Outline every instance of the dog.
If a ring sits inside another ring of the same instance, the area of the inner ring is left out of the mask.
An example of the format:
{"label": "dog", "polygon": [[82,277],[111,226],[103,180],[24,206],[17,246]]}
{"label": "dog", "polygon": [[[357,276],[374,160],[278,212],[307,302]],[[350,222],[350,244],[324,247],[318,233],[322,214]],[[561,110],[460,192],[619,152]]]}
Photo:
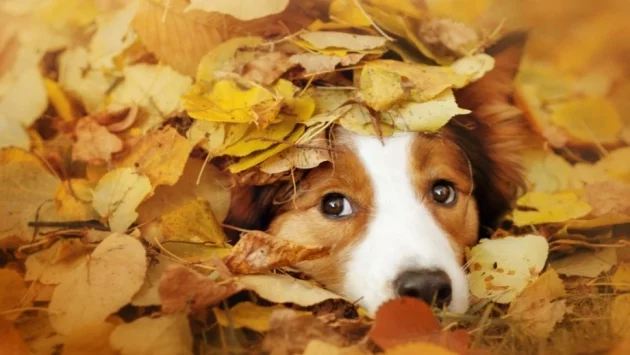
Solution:
{"label": "dog", "polygon": [[479,80],[456,92],[457,103],[473,113],[453,118],[445,127],[434,133],[402,133],[383,138],[359,135],[338,127],[333,130],[334,159],[307,172],[296,186],[291,182],[284,181],[265,186],[236,188],[233,193],[232,204],[226,223],[242,228],[264,230],[271,234],[300,244],[330,247],[330,255],[321,259],[302,262],[295,266],[329,289],[355,301],[372,315],[387,300],[401,296],[413,297],[453,312],[465,312],[469,306],[468,286],[464,266],[464,250],[490,231],[501,216],[508,211],[524,178],[518,154],[528,145],[529,127],[521,112],[513,104],[513,83],[524,47],[526,35],[508,35],[485,52],[495,57],[495,68]]}

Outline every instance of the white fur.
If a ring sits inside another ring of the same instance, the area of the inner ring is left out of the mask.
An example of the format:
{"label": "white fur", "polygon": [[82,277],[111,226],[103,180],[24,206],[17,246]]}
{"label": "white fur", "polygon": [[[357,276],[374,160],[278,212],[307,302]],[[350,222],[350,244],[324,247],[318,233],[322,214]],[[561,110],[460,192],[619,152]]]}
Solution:
{"label": "white fur", "polygon": [[351,247],[350,258],[348,262],[344,284],[344,293],[352,299],[360,299],[359,303],[370,313],[374,313],[383,302],[395,297],[393,282],[400,273],[409,269],[426,268],[441,269],[449,275],[452,283],[452,300],[448,307],[452,312],[465,312],[468,307],[468,287],[464,271],[457,261],[455,254],[449,243],[446,233],[441,229],[412,186],[410,167],[410,155],[414,134],[403,134],[393,137],[387,138],[384,146],[376,137],[354,135],[352,139],[358,154],[370,178],[374,192],[374,207],[366,234],[362,240]]}

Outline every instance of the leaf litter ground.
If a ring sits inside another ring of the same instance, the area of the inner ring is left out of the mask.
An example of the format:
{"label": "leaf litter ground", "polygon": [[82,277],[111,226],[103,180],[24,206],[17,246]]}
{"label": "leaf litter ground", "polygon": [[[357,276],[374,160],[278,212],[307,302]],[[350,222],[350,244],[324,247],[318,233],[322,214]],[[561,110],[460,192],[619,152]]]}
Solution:
{"label": "leaf litter ground", "polygon": [[[219,353],[328,354],[598,353],[623,354],[630,348],[630,164],[630,69],[624,60],[629,52],[628,4],[612,0],[593,2],[542,1],[442,0],[433,1],[325,0],[208,1],[48,0],[37,2],[5,1],[0,5],[0,187],[0,345],[9,354],[166,354]],[[327,248],[298,244],[258,231],[244,231],[236,244],[224,223],[230,203],[230,185],[262,185],[281,180],[296,181],[302,172],[332,159],[327,132],[334,124],[359,133],[386,136],[398,131],[435,132],[456,115],[468,113],[457,105],[452,92],[478,79],[495,66],[492,58],[482,52],[506,32],[529,29],[529,39],[514,87],[516,101],[541,137],[539,147],[523,152],[528,186],[493,237],[466,252],[473,306],[467,314],[451,314],[412,299],[391,300],[373,316],[291,268],[294,263],[326,256]]]}

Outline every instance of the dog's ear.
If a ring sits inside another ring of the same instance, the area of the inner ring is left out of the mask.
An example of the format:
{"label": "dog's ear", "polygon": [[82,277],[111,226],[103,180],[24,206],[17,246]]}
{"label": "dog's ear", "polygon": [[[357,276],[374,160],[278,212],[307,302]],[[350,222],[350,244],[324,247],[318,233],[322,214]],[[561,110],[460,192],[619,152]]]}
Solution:
{"label": "dog's ear", "polygon": [[515,80],[526,42],[526,34],[516,32],[505,37],[486,51],[495,59],[495,68],[477,81],[456,92],[456,99],[461,107],[471,110],[471,114],[452,119],[451,126],[466,138],[465,148],[473,166],[475,190],[479,207],[482,231],[493,227],[499,218],[510,208],[518,188],[524,186],[524,176],[521,160],[522,150],[539,144],[538,138],[533,132],[522,112],[513,103]]}

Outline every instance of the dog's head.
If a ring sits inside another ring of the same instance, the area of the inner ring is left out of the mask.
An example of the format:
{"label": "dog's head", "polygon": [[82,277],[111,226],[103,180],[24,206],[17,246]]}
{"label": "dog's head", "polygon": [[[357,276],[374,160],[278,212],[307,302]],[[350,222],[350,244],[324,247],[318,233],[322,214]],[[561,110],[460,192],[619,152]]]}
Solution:
{"label": "dog's head", "polygon": [[376,137],[357,135],[339,128],[333,131],[334,159],[308,172],[295,187],[290,181],[265,186],[236,189],[227,223],[244,228],[268,230],[272,234],[301,244],[331,247],[331,256],[324,258],[295,265],[329,288],[359,302],[371,313],[386,300],[401,295],[415,297],[446,306],[452,311],[463,312],[468,308],[468,288],[462,264],[464,247],[477,243],[480,234],[492,227],[495,222],[509,207],[522,176],[518,160],[519,152],[527,142],[527,126],[519,111],[511,105],[512,82],[516,72],[523,45],[522,39],[494,46],[495,69],[481,79],[456,93],[458,103],[474,113],[455,118],[439,132],[431,134],[407,133],[384,139],[384,144]]}

